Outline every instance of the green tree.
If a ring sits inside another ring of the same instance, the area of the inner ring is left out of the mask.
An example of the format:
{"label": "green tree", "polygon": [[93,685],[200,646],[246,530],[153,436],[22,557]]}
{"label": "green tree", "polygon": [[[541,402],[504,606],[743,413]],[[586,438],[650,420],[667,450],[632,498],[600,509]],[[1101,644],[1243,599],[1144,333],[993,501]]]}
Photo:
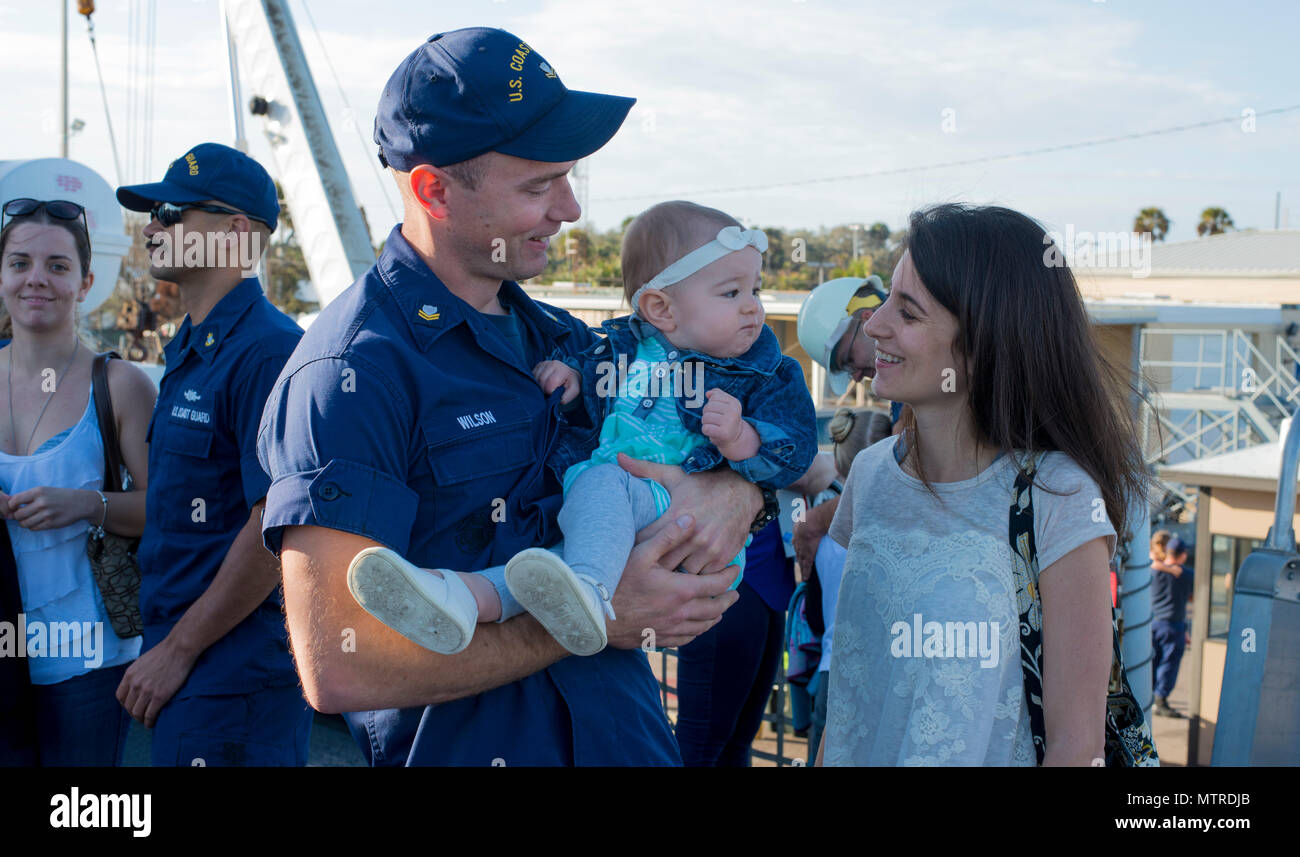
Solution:
{"label": "green tree", "polygon": [[889,228],[884,222],[875,222],[866,230],[866,247],[869,252],[877,252],[886,248],[891,235]]}
{"label": "green tree", "polygon": [[893,272],[904,252],[907,234],[905,230],[892,234],[886,250],[873,257],[873,266],[871,272],[880,277],[886,289],[890,286]]}
{"label": "green tree", "polygon": [[291,212],[288,207],[281,185],[277,181],[276,186],[280,202],[281,211],[277,233],[281,237],[272,240],[266,254],[267,281],[265,285],[268,301],[292,317],[320,309],[318,302],[303,300],[299,295],[299,283],[311,279],[302,249],[297,239]]}
{"label": "green tree", "polygon": [[1132,231],[1138,234],[1151,234],[1153,241],[1164,241],[1171,223],[1162,209],[1157,207],[1148,207],[1141,210],[1135,218]]}
{"label": "green tree", "polygon": [[1197,226],[1197,232],[1198,236],[1221,234],[1233,228],[1234,224],[1229,214],[1224,209],[1216,207],[1209,207],[1202,212],[1200,221]]}

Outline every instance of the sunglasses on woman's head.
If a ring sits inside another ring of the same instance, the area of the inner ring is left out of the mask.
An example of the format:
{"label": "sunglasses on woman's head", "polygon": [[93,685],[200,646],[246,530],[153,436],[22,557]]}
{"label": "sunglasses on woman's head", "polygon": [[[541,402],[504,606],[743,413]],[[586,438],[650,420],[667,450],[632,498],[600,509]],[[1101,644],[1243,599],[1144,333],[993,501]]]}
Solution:
{"label": "sunglasses on woman's head", "polygon": [[[195,209],[211,213],[216,213],[232,215],[241,214],[242,212],[220,206],[202,203],[179,204],[167,203],[157,203],[149,211],[151,218],[157,220],[162,226],[167,227],[173,226],[181,221],[186,210]],[[251,215],[244,215],[263,224],[265,221]]]}
{"label": "sunglasses on woman's head", "polygon": [[86,224],[84,207],[77,203],[66,200],[57,200],[43,201],[30,198],[17,198],[4,203],[0,220],[0,228],[2,228],[4,218],[22,217],[34,214],[43,207],[49,215],[56,218],[70,221],[80,219]]}

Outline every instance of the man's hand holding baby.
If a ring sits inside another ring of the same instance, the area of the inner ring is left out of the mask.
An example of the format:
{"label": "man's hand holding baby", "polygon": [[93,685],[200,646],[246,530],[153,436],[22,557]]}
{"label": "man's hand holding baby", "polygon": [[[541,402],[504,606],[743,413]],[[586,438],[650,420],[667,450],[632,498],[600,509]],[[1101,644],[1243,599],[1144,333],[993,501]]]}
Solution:
{"label": "man's hand holding baby", "polygon": [[555,389],[561,386],[566,388],[561,400],[561,404],[567,404],[576,398],[581,391],[581,379],[577,370],[561,361],[547,360],[539,363],[534,367],[533,372],[534,377],[545,394],[549,396]]}
{"label": "man's hand holding baby", "polygon": [[757,431],[743,417],[740,401],[717,387],[706,391],[706,403],[702,410],[702,433],[711,440],[725,458],[731,461],[743,461],[757,454],[761,442]]}

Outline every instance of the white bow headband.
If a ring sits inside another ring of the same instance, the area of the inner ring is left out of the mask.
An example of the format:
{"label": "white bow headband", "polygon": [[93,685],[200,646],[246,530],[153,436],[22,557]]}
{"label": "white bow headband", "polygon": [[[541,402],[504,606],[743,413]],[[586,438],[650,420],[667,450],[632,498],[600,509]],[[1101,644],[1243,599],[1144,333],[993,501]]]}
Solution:
{"label": "white bow headband", "polygon": [[730,253],[752,246],[762,253],[768,248],[768,239],[764,232],[758,229],[744,230],[737,226],[729,226],[720,230],[714,239],[672,263],[634,293],[631,301],[633,313],[639,315],[639,299],[647,288],[661,289],[681,281]]}

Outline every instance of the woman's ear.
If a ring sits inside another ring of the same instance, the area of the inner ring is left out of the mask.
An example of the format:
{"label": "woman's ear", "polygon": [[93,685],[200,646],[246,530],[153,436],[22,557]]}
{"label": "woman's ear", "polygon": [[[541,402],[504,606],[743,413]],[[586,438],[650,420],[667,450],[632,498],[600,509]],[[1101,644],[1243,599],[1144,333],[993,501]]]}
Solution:
{"label": "woman's ear", "polygon": [[640,298],[638,314],[645,320],[663,332],[672,332],[676,328],[671,301],[665,292],[659,289],[647,289]]}
{"label": "woman's ear", "polygon": [[93,285],[94,279],[94,272],[92,270],[87,272],[78,291],[77,302],[83,302],[87,296]]}

